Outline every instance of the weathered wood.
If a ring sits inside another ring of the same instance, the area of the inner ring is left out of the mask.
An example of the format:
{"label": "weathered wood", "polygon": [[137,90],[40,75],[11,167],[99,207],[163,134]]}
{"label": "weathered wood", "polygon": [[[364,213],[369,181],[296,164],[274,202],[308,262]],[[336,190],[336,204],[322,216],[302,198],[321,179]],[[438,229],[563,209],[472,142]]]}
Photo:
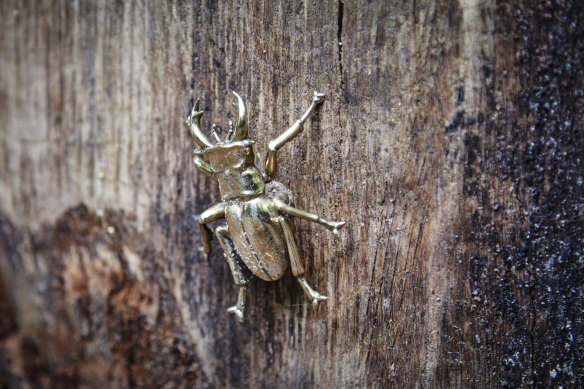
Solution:
{"label": "weathered wood", "polygon": [[[580,312],[584,302],[583,215],[584,9],[578,1],[552,3],[468,1],[286,2],[258,1],[236,4],[210,2],[6,2],[0,4],[0,248],[0,382],[1,386],[169,387],[231,386],[354,387],[519,387],[584,386],[584,320]],[[183,123],[197,96],[204,110],[203,125],[224,124],[235,115],[230,91],[237,90],[246,101],[259,162],[265,159],[268,142],[294,122],[308,105],[314,89],[327,93],[327,99],[298,138],[281,150],[278,179],[290,187],[297,207],[347,224],[338,243],[323,227],[296,219],[295,235],[311,284],[330,299],[313,311],[291,274],[274,283],[251,281],[245,324],[240,324],[224,310],[235,302],[237,291],[217,241],[209,263],[203,262],[196,250],[201,243],[196,215],[221,200],[215,184],[191,166],[192,141]]]}

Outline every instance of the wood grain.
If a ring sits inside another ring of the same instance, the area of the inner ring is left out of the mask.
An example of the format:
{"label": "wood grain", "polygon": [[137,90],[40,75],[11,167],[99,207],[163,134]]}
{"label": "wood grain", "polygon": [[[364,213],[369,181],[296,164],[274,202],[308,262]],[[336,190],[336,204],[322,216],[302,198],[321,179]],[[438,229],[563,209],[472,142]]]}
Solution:
{"label": "wood grain", "polygon": [[[582,248],[583,170],[582,161],[584,9],[579,2],[412,1],[330,2],[253,1],[236,3],[207,1],[181,2],[130,1],[92,2],[46,0],[37,2],[3,1],[0,6],[0,316],[0,384],[4,387],[281,387],[542,387],[583,385],[584,322],[580,313],[584,301]],[[293,228],[310,284],[330,299],[314,311],[291,274],[272,284],[255,279],[250,284],[246,323],[240,324],[224,310],[235,302],[237,290],[217,241],[208,264],[195,250],[201,243],[196,216],[220,200],[218,187],[191,165],[192,142],[183,123],[196,98],[201,98],[204,129],[217,122],[222,132],[233,115],[231,90],[239,91],[249,107],[250,137],[256,141],[257,161],[263,164],[268,142],[292,124],[308,106],[314,89],[328,96],[299,137],[279,152],[279,180],[291,188],[297,208],[347,223],[338,242],[320,226],[296,219]]]}

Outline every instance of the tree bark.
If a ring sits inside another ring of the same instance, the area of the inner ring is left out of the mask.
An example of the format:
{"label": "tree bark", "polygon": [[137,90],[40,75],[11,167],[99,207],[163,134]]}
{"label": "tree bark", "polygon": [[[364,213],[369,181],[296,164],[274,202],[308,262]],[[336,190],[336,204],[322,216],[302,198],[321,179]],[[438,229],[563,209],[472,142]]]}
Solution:
{"label": "tree bark", "polygon": [[[0,243],[0,383],[2,387],[218,387],[235,386],[264,387],[571,387],[584,386],[583,253],[584,10],[581,1],[541,2],[443,1],[231,2],[90,2],[46,1],[32,2],[3,1],[0,6]],[[309,283],[330,299],[313,310],[291,274],[276,282],[250,281],[246,322],[240,325],[226,310],[237,299],[237,289],[217,241],[207,264],[196,250],[202,243],[196,216],[221,200],[217,185],[192,166],[193,143],[183,123],[196,98],[200,98],[205,130],[215,120],[225,132],[227,120],[234,117],[231,89],[241,93],[249,110],[250,138],[256,141],[257,162],[262,166],[269,142],[292,124],[308,106],[314,89],[327,93],[326,100],[306,124],[304,132],[280,151],[278,179],[293,190],[295,206],[330,220],[347,221],[338,242],[323,227],[296,219],[292,224]]]}

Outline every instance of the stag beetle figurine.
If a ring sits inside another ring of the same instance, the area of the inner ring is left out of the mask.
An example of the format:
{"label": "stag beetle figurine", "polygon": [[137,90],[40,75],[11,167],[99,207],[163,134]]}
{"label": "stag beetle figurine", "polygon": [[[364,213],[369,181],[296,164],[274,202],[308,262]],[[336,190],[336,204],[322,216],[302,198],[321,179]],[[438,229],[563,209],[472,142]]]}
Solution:
{"label": "stag beetle figurine", "polygon": [[194,163],[197,168],[212,179],[218,181],[222,202],[204,211],[199,217],[203,246],[199,249],[207,261],[211,250],[210,241],[213,235],[206,224],[224,218],[227,223],[216,228],[215,233],[223,249],[239,292],[237,303],[227,311],[233,313],[243,322],[247,280],[236,254],[255,276],[267,281],[275,281],[283,276],[290,261],[293,274],[314,306],[327,299],[310,287],[305,278],[305,274],[286,214],[322,224],[338,237],[339,229],[346,223],[326,221],[315,215],[296,209],[290,205],[290,191],[283,185],[273,180],[277,171],[276,153],[284,145],[295,138],[303,129],[303,124],[315,107],[324,100],[324,94],[315,91],[311,106],[295,124],[269,144],[265,168],[262,173],[255,164],[253,141],[248,139],[248,123],[246,109],[242,98],[234,91],[237,100],[234,104],[238,109],[238,119],[234,127],[231,121],[225,140],[221,141],[213,127],[212,135],[217,142],[213,143],[200,130],[200,118],[203,112],[199,110],[199,99],[195,104],[191,113],[185,122],[198,147],[194,151]]}

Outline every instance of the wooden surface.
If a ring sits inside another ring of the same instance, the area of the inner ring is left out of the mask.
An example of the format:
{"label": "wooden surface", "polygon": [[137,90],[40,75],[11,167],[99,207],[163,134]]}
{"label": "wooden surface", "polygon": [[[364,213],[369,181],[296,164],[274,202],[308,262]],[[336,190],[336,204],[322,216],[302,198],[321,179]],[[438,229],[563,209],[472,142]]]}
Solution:
{"label": "wooden surface", "polygon": [[[84,2],[78,1],[0,2],[0,384],[4,387],[238,387],[574,387],[584,385],[583,240],[584,11],[580,1],[545,2],[433,1],[385,1],[347,2],[160,2],[150,1]],[[291,274],[274,283],[251,281],[246,323],[240,324],[224,310],[235,302],[237,290],[217,241],[208,264],[195,251],[201,242],[196,216],[220,200],[217,185],[196,171],[191,162],[192,142],[182,121],[200,96],[205,129],[215,122],[223,128],[234,115],[230,90],[239,91],[249,107],[250,137],[256,141],[257,160],[263,163],[268,142],[294,122],[307,106],[314,90],[326,92],[328,98],[298,138],[279,152],[279,180],[292,189],[297,207],[330,219],[348,221],[338,242],[320,226],[296,219],[293,228],[311,285],[330,299],[313,311]]]}

